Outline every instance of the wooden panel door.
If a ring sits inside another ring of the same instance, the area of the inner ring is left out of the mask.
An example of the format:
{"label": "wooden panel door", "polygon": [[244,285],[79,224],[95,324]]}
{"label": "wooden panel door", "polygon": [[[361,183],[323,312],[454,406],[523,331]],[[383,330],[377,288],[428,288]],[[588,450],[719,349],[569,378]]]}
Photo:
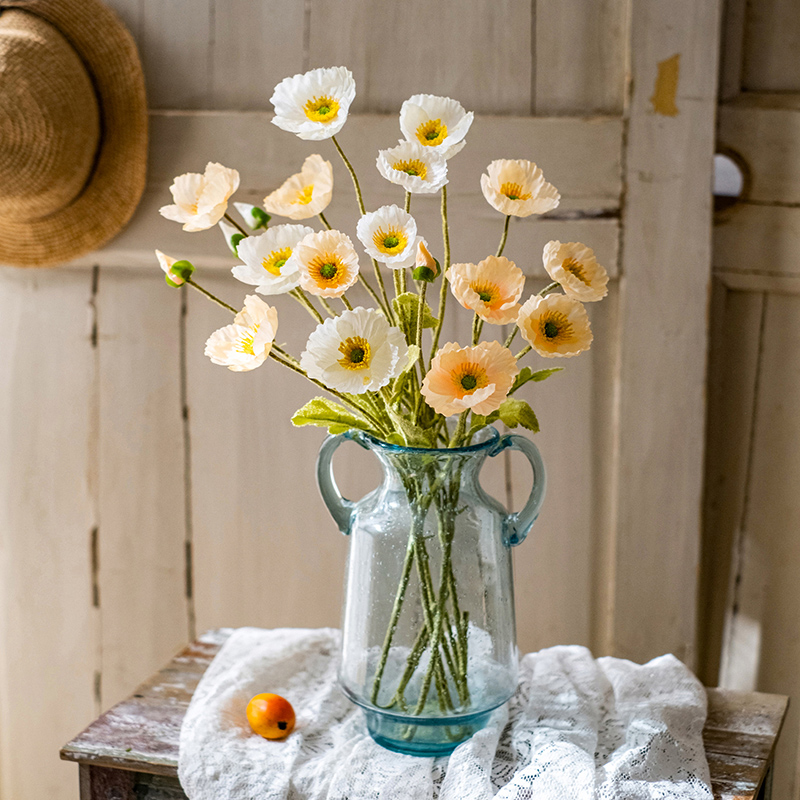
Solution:
{"label": "wooden panel door", "polygon": [[[507,254],[525,269],[531,288],[542,284],[541,248],[550,239],[587,242],[611,274],[609,298],[591,310],[596,345],[549,382],[526,391],[544,428],[537,439],[549,468],[550,494],[533,536],[516,553],[519,638],[522,650],[569,642],[641,660],[669,651],[693,663],[703,441],[707,298],[710,272],[710,178],[715,104],[718,2],[639,0],[555,0],[378,4],[364,0],[228,0],[112,0],[139,43],[150,90],[152,142],[148,188],[132,224],[106,248],[57,271],[32,273],[3,269],[2,303],[15,321],[36,286],[70,323],[38,371],[24,366],[44,351],[38,339],[24,336],[20,322],[4,324],[0,349],[11,362],[0,403],[0,425],[16,461],[2,467],[5,525],[0,531],[0,776],[1,800],[75,796],[51,746],[36,759],[34,744],[41,721],[26,714],[18,694],[35,680],[41,702],[53,705],[68,688],[76,704],[54,720],[49,736],[65,742],[99,708],[132,688],[196,631],[217,625],[337,625],[345,546],[317,496],[312,470],[321,434],[291,428],[288,416],[310,396],[304,384],[270,366],[240,376],[211,365],[201,352],[208,333],[228,321],[213,305],[164,286],[152,254],[154,247],[192,258],[203,281],[235,305],[245,293],[228,274],[232,261],[217,231],[188,235],[157,215],[174,175],[219,160],[243,173],[239,198],[257,202],[317,150],[334,162],[336,193],[328,218],[352,234],[356,209],[346,174],[328,141],[316,148],[270,126],[269,94],[281,76],[338,62],[352,67],[358,86],[355,113],[339,137],[359,170],[369,207],[399,199],[374,168],[375,151],[398,139],[397,111],[414,91],[452,95],[477,114],[467,147],[452,164],[451,213],[454,258],[476,261],[495,249],[503,222],[479,194],[479,176],[494,157],[536,160],[564,196],[560,209],[544,218],[513,221]],[[511,457],[487,470],[485,485],[511,507],[519,508],[529,487],[526,469]],[[376,480],[370,458],[353,446],[337,456],[344,489],[355,497]],[[74,563],[51,551],[48,571],[23,572],[61,519]],[[304,319],[283,303],[281,332],[296,349],[310,330]],[[439,242],[436,200],[421,198],[413,208],[430,242]],[[47,589],[64,604],[65,627],[37,605],[19,601]],[[52,427],[69,430],[49,460],[40,458],[36,435]],[[66,404],[36,400],[44,370],[53,371]],[[23,669],[46,651],[50,660],[36,674]],[[53,626],[72,644],[53,653]],[[15,426],[19,408],[25,410],[25,436]],[[463,328],[451,324],[445,335],[464,338]],[[26,475],[26,492],[17,491],[17,475]],[[67,357],[77,368],[57,370]]]}

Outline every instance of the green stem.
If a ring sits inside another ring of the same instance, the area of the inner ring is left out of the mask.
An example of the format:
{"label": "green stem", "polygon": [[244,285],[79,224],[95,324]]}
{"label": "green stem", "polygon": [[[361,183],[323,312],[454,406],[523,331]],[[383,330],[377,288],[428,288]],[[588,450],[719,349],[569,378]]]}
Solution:
{"label": "green stem", "polygon": [[458,447],[464,435],[466,428],[467,418],[470,412],[468,408],[460,414],[456,428],[450,442],[450,448]]}
{"label": "green stem", "polygon": [[531,351],[532,347],[528,345],[516,354],[515,358],[518,360],[525,356],[527,353]]}
{"label": "green stem", "polygon": [[295,289],[290,291],[289,294],[291,296],[307,309],[312,316],[316,319],[319,324],[323,323],[323,318],[319,311],[314,306],[311,301],[302,289],[297,286]]}
{"label": "green stem", "polygon": [[350,174],[353,183],[357,198],[358,205],[362,216],[366,214],[363,198],[359,182],[355,171],[352,165],[344,153],[335,136],[332,136],[331,139]]}
{"label": "green stem", "polygon": [[250,236],[250,233],[247,231],[226,212],[224,215],[224,218],[235,227],[246,237]]}
{"label": "green stem", "polygon": [[476,312],[473,317],[472,332],[472,345],[475,346],[479,343],[482,327],[482,321]]}
{"label": "green stem", "polygon": [[375,302],[377,306],[384,314],[388,319],[389,314],[378,295],[374,289],[360,271],[358,277],[360,282],[362,283]]}
{"label": "green stem", "polygon": [[319,212],[318,216],[325,227],[329,230],[333,229],[332,228],[328,221],[323,213],[324,212]]}
{"label": "green stem", "polygon": [[387,316],[389,317],[390,321],[395,322],[395,317],[392,311],[392,306],[388,296],[382,274],[377,260],[373,258],[372,262],[375,274],[381,294],[383,298],[387,312]]}
{"label": "green stem", "polygon": [[333,308],[328,301],[323,297],[321,296],[318,298],[320,303],[327,312],[330,317],[334,317],[338,316]]}
{"label": "green stem", "polygon": [[[425,306],[427,286],[427,282],[421,281],[421,287],[418,288],[419,298],[417,318],[417,324],[415,334],[415,343],[421,354],[423,326],[423,314]],[[418,424],[422,398],[421,392],[417,391],[415,394],[414,409],[414,423]],[[424,363],[421,356],[419,360],[420,372],[420,385],[424,378]]]}
{"label": "green stem", "polygon": [[544,297],[546,296],[560,287],[560,282],[554,281],[543,288],[538,294],[538,296]]}
{"label": "green stem", "polygon": [[344,294],[339,298],[347,310],[353,310],[353,307],[349,300],[348,300]]}
{"label": "green stem", "polygon": [[405,206],[404,206],[406,213],[410,213],[411,197],[411,192],[406,192],[405,197]]}
{"label": "green stem", "polygon": [[511,215],[507,215],[505,219],[503,231],[499,246],[495,257],[500,257],[504,250],[507,241],[509,226]]}
{"label": "green stem", "polygon": [[441,194],[441,210],[444,252],[444,258],[442,268],[442,286],[441,284],[437,324],[434,329],[429,363],[431,364],[438,348],[438,344],[443,324],[448,292],[448,282],[446,273],[450,265],[450,249],[449,230],[447,212],[447,184],[442,187]]}
{"label": "green stem", "polygon": [[515,324],[507,338],[504,344],[505,349],[510,347],[516,335],[519,331],[519,327]]}
{"label": "green stem", "polygon": [[217,304],[235,315],[239,313],[235,308],[229,305],[198,284],[192,278],[188,278],[184,281],[186,283]]}

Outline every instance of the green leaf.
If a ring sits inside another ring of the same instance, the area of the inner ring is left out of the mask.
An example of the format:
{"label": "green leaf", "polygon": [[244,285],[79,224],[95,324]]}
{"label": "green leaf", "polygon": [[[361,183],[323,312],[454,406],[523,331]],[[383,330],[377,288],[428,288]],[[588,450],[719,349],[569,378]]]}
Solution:
{"label": "green leaf", "polygon": [[[400,295],[393,300],[393,305],[395,312],[402,323],[403,329],[407,336],[411,335],[416,333],[417,321],[417,316],[419,304],[419,295],[412,292],[407,292]],[[432,328],[436,326],[437,320],[433,315],[431,308],[426,303],[423,308],[423,328]]]}
{"label": "green leaf", "polygon": [[537,382],[544,380],[555,373],[564,370],[559,367],[554,368],[542,369],[534,372],[527,366],[520,371],[508,394],[512,394],[528,382],[532,381]]}
{"label": "green leaf", "polygon": [[534,432],[539,432],[539,425],[535,414],[529,404],[525,401],[514,398],[507,398],[501,405],[499,409],[499,417],[504,424],[510,428],[515,428],[520,425],[525,428]]}
{"label": "green leaf", "polygon": [[410,345],[408,348],[408,355],[407,360],[400,373],[401,375],[411,370],[416,364],[420,356],[421,352],[420,348],[415,345]]}
{"label": "green leaf", "polygon": [[435,446],[432,429],[424,429],[416,425],[398,413],[390,405],[387,408],[391,421],[398,430],[403,439],[403,444],[407,446],[428,448]]}
{"label": "green leaf", "polygon": [[486,416],[477,415],[473,413],[471,420],[470,428],[468,434],[470,438],[476,434],[480,430],[492,424],[499,419],[501,413],[497,410]]}
{"label": "green leaf", "polygon": [[331,400],[320,397],[315,397],[295,413],[291,419],[292,424],[298,427],[306,425],[312,425],[327,428],[330,434],[342,433],[354,428],[369,431],[370,427],[365,420],[351,413],[343,406]]}

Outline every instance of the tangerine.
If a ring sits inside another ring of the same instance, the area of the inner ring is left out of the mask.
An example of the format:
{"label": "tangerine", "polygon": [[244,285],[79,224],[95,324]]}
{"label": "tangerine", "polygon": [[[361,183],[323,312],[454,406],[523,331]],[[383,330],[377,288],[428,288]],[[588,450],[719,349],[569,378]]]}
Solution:
{"label": "tangerine", "polygon": [[272,740],[283,739],[291,733],[295,725],[295,713],[291,703],[280,695],[269,693],[263,693],[255,696],[249,701],[246,711],[248,721],[253,731],[263,737]]}

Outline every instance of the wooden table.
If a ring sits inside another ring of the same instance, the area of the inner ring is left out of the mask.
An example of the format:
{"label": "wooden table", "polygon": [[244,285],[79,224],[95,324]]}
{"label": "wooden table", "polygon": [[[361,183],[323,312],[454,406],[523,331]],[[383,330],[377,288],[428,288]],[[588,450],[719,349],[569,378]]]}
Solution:
{"label": "wooden table", "polygon": [[[132,696],[108,711],[62,749],[60,757],[80,764],[80,800],[186,800],[177,778],[177,767],[180,727],[193,692],[206,668],[230,633],[227,629],[205,634],[175,657],[167,666],[137,689]],[[704,738],[716,800],[767,800],[770,795],[770,776],[776,743],[788,704],[786,696],[708,689],[709,710]]]}

